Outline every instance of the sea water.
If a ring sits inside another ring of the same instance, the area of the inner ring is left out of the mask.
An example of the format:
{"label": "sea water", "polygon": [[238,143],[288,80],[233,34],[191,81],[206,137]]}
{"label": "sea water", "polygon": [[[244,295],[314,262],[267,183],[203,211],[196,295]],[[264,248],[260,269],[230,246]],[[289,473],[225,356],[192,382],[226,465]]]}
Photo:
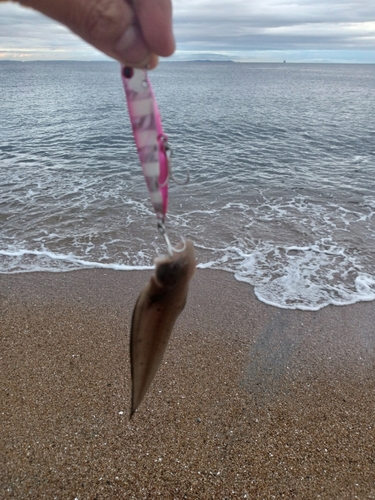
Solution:
{"label": "sea water", "polygon": [[[229,271],[236,279],[253,285],[258,300],[283,308],[315,310],[330,304],[342,305],[375,299],[375,65],[251,64],[199,62],[173,63],[163,62],[150,76],[159,105],[164,127],[173,149],[173,166],[176,177],[184,178],[189,168],[191,180],[187,186],[171,185],[167,225],[173,243],[183,236],[194,240],[200,267]],[[118,65],[113,62],[8,62],[0,65],[0,272],[65,271],[98,267],[118,270],[151,269],[156,253],[165,253],[134,146]]]}

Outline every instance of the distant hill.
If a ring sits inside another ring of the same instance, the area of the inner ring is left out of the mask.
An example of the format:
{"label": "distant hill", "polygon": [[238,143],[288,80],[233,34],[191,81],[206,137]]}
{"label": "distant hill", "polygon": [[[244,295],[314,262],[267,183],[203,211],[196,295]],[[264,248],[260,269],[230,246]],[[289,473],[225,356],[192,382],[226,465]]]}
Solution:
{"label": "distant hill", "polygon": [[173,59],[165,59],[161,60],[161,63],[167,62],[168,63],[185,63],[183,64],[190,63],[203,63],[207,64],[207,63],[211,64],[226,63],[235,63],[235,61],[231,60],[226,60],[220,59],[214,60],[216,59],[206,59],[182,60],[178,60],[171,58]]}

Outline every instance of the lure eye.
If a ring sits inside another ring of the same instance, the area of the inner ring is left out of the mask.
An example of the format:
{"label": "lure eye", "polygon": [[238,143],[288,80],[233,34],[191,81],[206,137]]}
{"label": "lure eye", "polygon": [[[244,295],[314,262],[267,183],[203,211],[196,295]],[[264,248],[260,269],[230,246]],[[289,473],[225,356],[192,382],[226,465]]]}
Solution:
{"label": "lure eye", "polygon": [[129,67],[124,67],[123,70],[123,76],[128,79],[129,79],[133,76],[134,72],[133,68]]}

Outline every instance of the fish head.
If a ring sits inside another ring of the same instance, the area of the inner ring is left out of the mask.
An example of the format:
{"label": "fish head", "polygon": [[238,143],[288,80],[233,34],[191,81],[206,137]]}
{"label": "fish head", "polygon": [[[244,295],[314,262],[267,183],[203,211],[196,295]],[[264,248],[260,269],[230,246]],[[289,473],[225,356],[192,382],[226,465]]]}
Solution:
{"label": "fish head", "polygon": [[186,240],[185,242],[179,244],[182,251],[173,252],[173,256],[160,256],[155,259],[156,268],[155,273],[155,277],[158,284],[164,287],[171,288],[175,286],[182,279],[189,281],[194,274],[195,273],[196,263],[194,247],[190,240]]}

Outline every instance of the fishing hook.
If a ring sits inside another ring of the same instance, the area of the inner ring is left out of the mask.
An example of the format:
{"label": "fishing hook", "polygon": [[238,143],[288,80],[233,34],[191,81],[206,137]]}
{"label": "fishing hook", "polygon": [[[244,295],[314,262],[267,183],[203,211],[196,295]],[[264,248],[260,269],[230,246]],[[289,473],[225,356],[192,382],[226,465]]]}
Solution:
{"label": "fishing hook", "polygon": [[177,179],[173,174],[172,167],[172,149],[169,144],[167,134],[162,134],[157,138],[161,142],[161,146],[166,154],[167,162],[168,174],[166,178],[163,183],[159,184],[159,187],[164,187],[168,184],[169,180],[173,181],[176,185],[187,185],[190,180],[190,172],[187,166],[187,170],[186,180],[181,180]]}
{"label": "fishing hook", "polygon": [[180,249],[173,247],[171,243],[166,230],[164,221],[160,220],[159,219],[157,227],[160,233],[163,236],[166,243],[167,248],[167,252],[170,258],[172,258],[174,253],[181,253],[185,251],[186,249],[186,241],[182,236],[181,238],[182,244],[183,242],[183,247]]}

